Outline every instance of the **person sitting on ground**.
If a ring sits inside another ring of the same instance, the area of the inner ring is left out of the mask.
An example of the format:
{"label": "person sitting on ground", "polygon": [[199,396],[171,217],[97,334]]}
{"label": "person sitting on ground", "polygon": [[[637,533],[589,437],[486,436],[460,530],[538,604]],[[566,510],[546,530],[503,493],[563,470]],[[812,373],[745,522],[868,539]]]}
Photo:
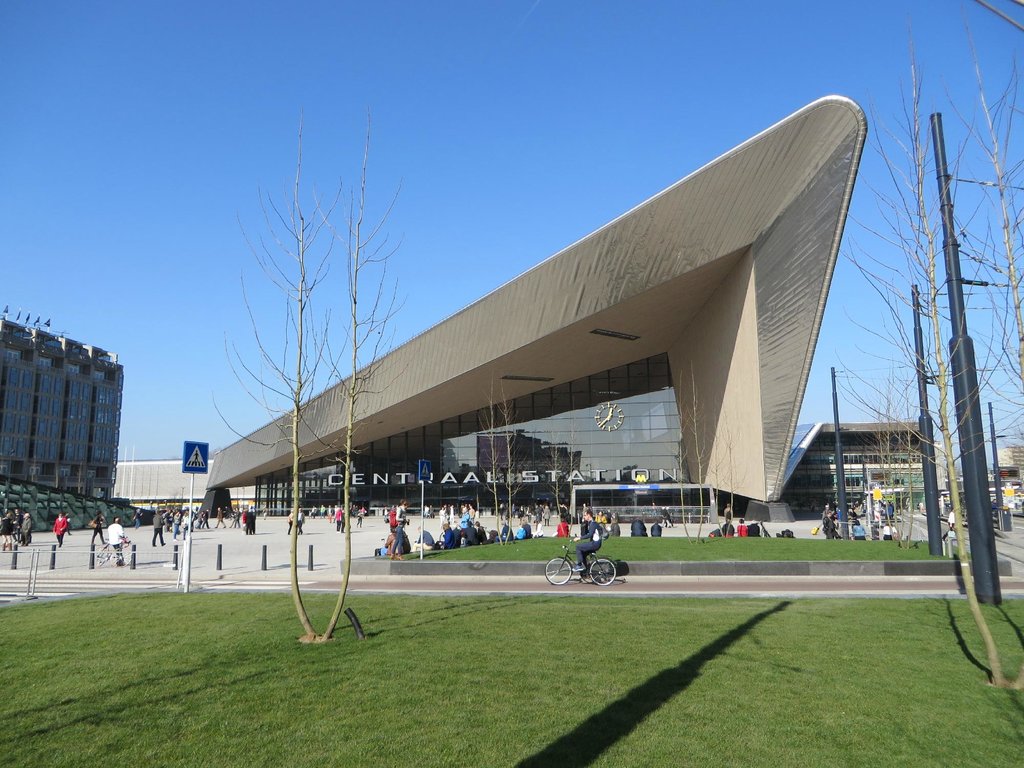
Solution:
{"label": "person sitting on ground", "polygon": [[890,541],[894,539],[894,530],[890,524],[886,523],[882,529],[882,539],[886,541]]}
{"label": "person sitting on ground", "polygon": [[620,525],[619,524],[617,515],[612,515],[611,522],[609,530],[609,536],[614,537],[620,537],[621,535]]}
{"label": "person sitting on ground", "polygon": [[748,525],[746,523],[744,518],[740,518],[737,525],[736,529],[736,533],[738,537],[747,537],[749,533]]}
{"label": "person sitting on ground", "polygon": [[565,538],[569,537],[569,526],[567,520],[563,517],[562,517],[556,529],[556,537],[561,538]]}
{"label": "person sitting on ground", "polygon": [[581,535],[576,546],[576,554],[577,562],[573,569],[577,572],[584,572],[588,566],[586,560],[588,555],[597,551],[601,548],[605,534],[603,526],[595,521],[592,510],[588,509],[584,513],[583,521],[581,525]]}
{"label": "person sitting on ground", "polygon": [[514,536],[515,540],[523,540],[527,539],[526,524],[521,521],[520,524],[516,530]]}
{"label": "person sitting on ground", "polygon": [[480,545],[491,543],[487,531],[479,519],[474,525],[476,532],[477,540]]}
{"label": "person sitting on ground", "polygon": [[450,550],[456,548],[457,544],[455,534],[448,522],[442,523],[442,531],[440,544],[440,548],[444,550]]}
{"label": "person sitting on ground", "polygon": [[631,537],[647,537],[647,529],[645,524],[641,518],[635,518],[631,525]]}
{"label": "person sitting on ground", "polygon": [[422,549],[429,551],[435,549],[435,541],[428,529],[424,531],[420,532],[415,543],[411,546],[411,551],[416,552],[420,551]]}
{"label": "person sitting on ground", "polygon": [[852,529],[853,539],[856,540],[866,540],[866,532],[859,519],[855,519]]}
{"label": "person sitting on ground", "polygon": [[529,539],[533,538],[533,533],[531,525],[528,518],[523,517],[522,520],[522,526],[526,534],[525,538]]}
{"label": "person sitting on ground", "polygon": [[721,535],[724,537],[734,537],[736,532],[735,526],[734,526],[729,518],[726,518],[724,522],[721,526]]}
{"label": "person sitting on ground", "polygon": [[476,527],[471,522],[462,529],[462,537],[464,542],[463,546],[475,546],[480,544]]}
{"label": "person sitting on ground", "polygon": [[759,522],[753,521],[747,524],[747,537],[761,537],[761,528]]}
{"label": "person sitting on ground", "polygon": [[393,560],[402,560],[402,556],[409,553],[412,550],[404,531],[404,522],[397,525],[389,536],[390,544],[387,551],[389,558]]}
{"label": "person sitting on ground", "polygon": [[653,538],[662,536],[662,527],[660,523],[656,522],[652,524],[650,531],[650,536]]}

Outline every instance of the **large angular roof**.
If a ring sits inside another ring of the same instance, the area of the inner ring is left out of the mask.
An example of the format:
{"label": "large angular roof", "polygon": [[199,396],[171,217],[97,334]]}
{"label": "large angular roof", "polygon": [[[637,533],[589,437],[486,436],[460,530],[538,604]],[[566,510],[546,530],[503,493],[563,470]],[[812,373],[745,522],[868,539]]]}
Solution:
{"label": "large angular roof", "polygon": [[[675,374],[685,368],[692,387],[678,396],[681,412],[699,407],[706,424],[693,437],[691,454],[711,457],[691,476],[726,483],[721,455],[723,424],[744,432],[744,478],[732,468],[734,490],[758,499],[778,496],[866,132],[864,113],[853,101],[833,95],[810,104],[398,348],[379,361],[369,391],[356,405],[357,445],[489,405],[499,381],[503,397],[512,398],[667,351]],[[290,465],[286,419],[265,426],[216,455],[210,487],[252,485],[256,476]],[[306,413],[303,441],[308,456],[337,454],[345,421],[344,387],[338,384],[311,401]],[[592,333],[599,328],[636,337],[631,340]]]}

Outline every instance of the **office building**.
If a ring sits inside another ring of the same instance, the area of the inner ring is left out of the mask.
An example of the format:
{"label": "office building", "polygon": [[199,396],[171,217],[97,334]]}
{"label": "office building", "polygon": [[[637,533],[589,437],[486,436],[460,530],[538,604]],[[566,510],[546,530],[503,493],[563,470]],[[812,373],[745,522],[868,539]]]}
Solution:
{"label": "office building", "polygon": [[49,332],[44,326],[14,322],[5,316],[0,323],[0,476],[11,482],[22,481],[97,498],[111,498],[113,488],[119,433],[123,383],[123,370],[114,353]]}

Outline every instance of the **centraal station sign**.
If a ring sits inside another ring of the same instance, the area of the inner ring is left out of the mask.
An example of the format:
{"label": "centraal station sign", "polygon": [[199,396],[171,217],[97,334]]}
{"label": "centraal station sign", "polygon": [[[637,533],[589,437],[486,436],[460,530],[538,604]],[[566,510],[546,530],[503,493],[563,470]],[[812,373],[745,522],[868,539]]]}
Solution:
{"label": "centraal station sign", "polygon": [[[526,484],[535,483],[615,483],[632,482],[641,484],[651,482],[655,473],[659,482],[677,480],[677,472],[664,469],[652,470],[638,468],[630,470],[591,469],[589,478],[578,469],[567,472],[555,470],[525,470],[515,473],[514,481]],[[404,485],[417,483],[415,472],[383,473],[353,473],[351,479],[353,486],[376,485]],[[464,485],[506,483],[505,475],[501,473],[483,472],[483,479],[475,472],[471,471],[459,476],[447,471],[439,480],[439,484]],[[328,485],[333,486],[343,485],[345,475],[338,473],[328,475]],[[431,474],[429,483],[435,482],[435,476]]]}

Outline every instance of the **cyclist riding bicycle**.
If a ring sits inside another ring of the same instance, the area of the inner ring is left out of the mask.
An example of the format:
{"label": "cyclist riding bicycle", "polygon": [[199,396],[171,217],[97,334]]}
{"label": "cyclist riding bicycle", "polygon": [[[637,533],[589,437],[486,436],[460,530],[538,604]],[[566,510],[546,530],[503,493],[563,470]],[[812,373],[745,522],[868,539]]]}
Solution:
{"label": "cyclist riding bicycle", "polygon": [[584,511],[581,527],[581,533],[576,546],[576,553],[577,563],[572,570],[576,572],[585,572],[588,566],[586,561],[587,555],[597,551],[601,548],[605,534],[603,525],[595,521],[592,510],[588,509]]}

